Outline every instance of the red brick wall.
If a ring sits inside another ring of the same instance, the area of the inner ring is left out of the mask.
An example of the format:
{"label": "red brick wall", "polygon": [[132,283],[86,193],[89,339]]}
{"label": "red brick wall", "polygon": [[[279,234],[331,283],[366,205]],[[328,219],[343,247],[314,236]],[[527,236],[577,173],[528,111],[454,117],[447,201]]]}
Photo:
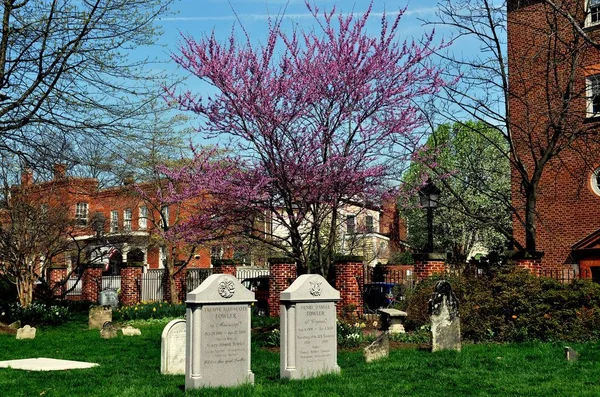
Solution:
{"label": "red brick wall", "polygon": [[235,277],[236,275],[236,267],[233,261],[229,260],[215,260],[213,266],[213,274],[227,274],[231,275]]}
{"label": "red brick wall", "polygon": [[[270,269],[269,284],[269,298],[268,296],[269,314],[270,317],[278,317],[280,313],[280,294],[291,285],[297,276],[297,268],[295,263],[281,263],[281,261],[271,260],[269,265]],[[290,262],[294,262],[291,259]]]}
{"label": "red brick wall", "polygon": [[61,297],[65,293],[66,289],[66,284],[58,285],[67,279],[67,267],[51,267],[49,270],[49,277],[48,275],[50,289],[53,290],[53,296]]}
{"label": "red brick wall", "polygon": [[417,281],[431,276],[435,274],[440,274],[445,273],[448,269],[446,262],[446,255],[439,253],[423,253],[419,254],[414,254],[415,261],[414,266],[414,274]]}
{"label": "red brick wall", "polygon": [[142,267],[138,266],[128,266],[121,269],[121,281],[120,304],[123,306],[129,306],[140,302],[141,297],[140,292],[142,271]]}
{"label": "red brick wall", "polygon": [[[557,102],[552,104],[558,106],[562,96],[558,90],[548,91],[548,87],[553,87],[553,69],[548,67],[556,57],[547,48],[557,48],[560,53],[567,53],[568,49],[561,44],[556,45],[548,39],[557,37],[566,42],[573,41],[573,30],[563,18],[559,17],[560,27],[558,34],[549,34],[547,24],[549,8],[540,1],[509,12],[508,27],[509,82],[513,93],[509,101],[512,121],[512,131],[518,154],[523,159],[529,173],[534,171],[534,162],[528,142],[531,138],[535,144],[546,145],[546,138],[552,131],[549,126],[547,97],[554,98]],[[550,270],[560,269],[566,264],[577,263],[570,257],[571,245],[600,228],[600,197],[593,193],[590,186],[591,171],[600,165],[600,158],[594,154],[587,165],[577,153],[583,147],[575,145],[574,150],[563,151],[560,159],[553,159],[545,169],[540,184],[537,207],[538,217],[536,250],[544,252],[544,256],[540,264],[534,263],[523,265]],[[515,239],[524,245],[525,235],[524,227],[517,217],[523,217],[525,203],[521,188],[519,175],[513,166],[512,175],[512,190],[513,204],[518,211],[512,220]],[[577,70],[576,92],[585,92],[585,78],[590,67],[600,64],[600,52],[590,46],[582,50]],[[578,127],[595,125],[587,120],[584,125],[586,102],[581,97],[571,103],[571,125]],[[583,0],[558,1],[570,7],[577,19],[583,20]],[[590,153],[599,153],[598,147],[590,146]],[[600,31],[596,29],[587,33],[597,37]],[[566,75],[559,75],[559,79],[564,85]],[[569,70],[566,62],[559,70]],[[539,151],[535,148],[536,157],[539,158]]]}
{"label": "red brick wall", "polygon": [[[362,316],[363,312],[363,289],[364,285],[363,272],[363,261],[353,260],[351,261],[339,261],[334,264],[335,278],[335,287],[340,293],[340,300],[336,305],[337,315],[347,315]],[[353,306],[354,310],[350,310]]]}
{"label": "red brick wall", "polygon": [[90,267],[85,269],[82,278],[82,300],[97,303],[99,298],[99,293],[100,285],[102,277],[102,267]]}

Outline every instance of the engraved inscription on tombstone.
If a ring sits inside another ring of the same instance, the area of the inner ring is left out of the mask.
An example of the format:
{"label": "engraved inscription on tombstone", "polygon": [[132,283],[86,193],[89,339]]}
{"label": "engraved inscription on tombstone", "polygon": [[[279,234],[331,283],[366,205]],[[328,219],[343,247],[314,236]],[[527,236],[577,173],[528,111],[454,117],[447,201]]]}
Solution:
{"label": "engraved inscription on tombstone", "polygon": [[296,379],[312,377],[327,373],[336,373],[340,371],[337,361],[337,338],[335,302],[339,300],[339,292],[329,285],[323,277],[318,275],[302,275],[287,289],[280,294],[281,306],[280,316],[281,322],[280,377]]}
{"label": "engraved inscription on tombstone", "polygon": [[251,304],[255,302],[254,293],[248,290],[234,276],[223,274],[215,274],[206,279],[199,287],[187,295],[186,308],[186,389],[206,387],[231,386],[254,382],[254,376],[251,371],[250,348],[250,314]]}
{"label": "engraved inscription on tombstone", "polygon": [[161,374],[166,374],[181,375],[185,374],[185,357],[186,335],[186,322],[182,319],[177,319],[169,322],[163,330],[161,338]]}

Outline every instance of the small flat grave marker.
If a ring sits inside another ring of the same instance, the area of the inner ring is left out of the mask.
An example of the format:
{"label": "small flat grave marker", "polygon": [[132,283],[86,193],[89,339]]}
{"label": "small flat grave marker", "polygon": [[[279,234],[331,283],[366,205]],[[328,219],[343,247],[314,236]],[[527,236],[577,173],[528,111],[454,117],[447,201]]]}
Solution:
{"label": "small flat grave marker", "polygon": [[337,334],[335,302],[339,300],[340,295],[321,275],[301,275],[280,295],[281,307],[280,311],[281,331],[280,366],[280,377],[285,378],[296,379],[313,377],[327,373],[339,373],[340,369],[337,363]]}
{"label": "small flat grave marker", "polygon": [[169,322],[163,330],[161,338],[161,374],[178,375],[185,375],[186,337],[186,321],[182,319],[177,319]]}
{"label": "small flat grave marker", "polygon": [[250,348],[250,317],[251,304],[255,302],[254,293],[245,288],[236,277],[225,274],[210,275],[198,288],[187,294],[186,307],[186,379],[185,390],[205,387],[234,386],[250,383],[254,385],[254,375],[251,371]]}

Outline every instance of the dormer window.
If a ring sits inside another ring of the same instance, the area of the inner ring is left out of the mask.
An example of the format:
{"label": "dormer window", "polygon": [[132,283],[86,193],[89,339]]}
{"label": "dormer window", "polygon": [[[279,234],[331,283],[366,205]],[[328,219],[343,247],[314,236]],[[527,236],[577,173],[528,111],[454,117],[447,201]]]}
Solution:
{"label": "dormer window", "polygon": [[587,9],[586,26],[592,26],[600,24],[600,0],[587,0]]}

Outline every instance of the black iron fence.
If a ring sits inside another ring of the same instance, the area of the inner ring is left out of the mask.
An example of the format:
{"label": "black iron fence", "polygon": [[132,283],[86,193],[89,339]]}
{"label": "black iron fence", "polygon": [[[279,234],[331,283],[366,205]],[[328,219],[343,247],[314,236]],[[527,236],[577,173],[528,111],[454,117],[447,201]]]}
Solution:
{"label": "black iron fence", "polygon": [[188,293],[196,288],[213,273],[213,268],[191,268],[187,270],[186,289]]}

